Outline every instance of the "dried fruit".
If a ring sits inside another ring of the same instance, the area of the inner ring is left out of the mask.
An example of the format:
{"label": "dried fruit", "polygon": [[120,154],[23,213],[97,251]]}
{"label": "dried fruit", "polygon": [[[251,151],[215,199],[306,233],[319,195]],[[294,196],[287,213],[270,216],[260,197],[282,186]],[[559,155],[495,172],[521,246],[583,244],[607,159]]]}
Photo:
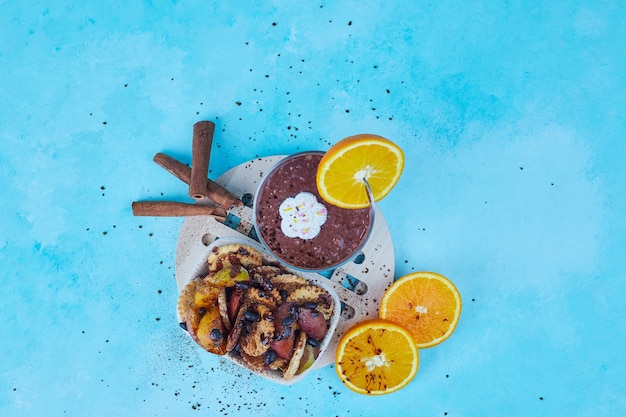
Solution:
{"label": "dried fruit", "polygon": [[207,260],[209,272],[205,277],[196,279],[187,284],[179,299],[179,315],[184,319],[181,324],[197,342],[209,352],[232,355],[255,371],[274,371],[280,374],[287,380],[311,367],[320,352],[319,347],[328,330],[328,321],[334,309],[332,297],[327,291],[273,263],[265,265],[255,249],[244,245],[224,245],[213,249]]}

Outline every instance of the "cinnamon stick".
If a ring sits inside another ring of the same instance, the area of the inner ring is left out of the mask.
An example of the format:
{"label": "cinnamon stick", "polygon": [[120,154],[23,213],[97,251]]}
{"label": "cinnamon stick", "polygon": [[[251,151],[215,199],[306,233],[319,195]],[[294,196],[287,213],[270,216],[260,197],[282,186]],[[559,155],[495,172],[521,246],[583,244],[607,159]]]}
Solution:
{"label": "cinnamon stick", "polygon": [[208,169],[215,124],[209,121],[201,121],[193,124],[192,158],[191,175],[189,185],[189,194],[192,198],[199,199],[206,197]]}
{"label": "cinnamon stick", "polygon": [[[205,194],[208,197],[224,209],[228,209],[234,205],[239,206],[244,205],[240,198],[230,192],[225,188],[209,179],[207,179]],[[179,179],[187,184],[189,184],[191,180],[191,168],[175,159],[163,153],[158,153],[153,157],[154,162],[162,167]]]}
{"label": "cinnamon stick", "polygon": [[222,207],[200,204],[192,204],[167,201],[141,201],[132,203],[133,216],[149,216],[168,217],[199,216],[201,215],[213,217],[220,221],[224,221],[227,215],[225,211]]}

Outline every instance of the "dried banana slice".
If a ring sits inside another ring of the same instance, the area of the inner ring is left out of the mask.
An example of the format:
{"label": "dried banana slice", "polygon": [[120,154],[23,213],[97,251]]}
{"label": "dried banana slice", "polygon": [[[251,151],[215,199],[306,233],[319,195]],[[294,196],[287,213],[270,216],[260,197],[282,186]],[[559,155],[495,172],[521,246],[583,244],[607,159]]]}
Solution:
{"label": "dried banana slice", "polygon": [[276,356],[274,360],[270,363],[268,365],[269,369],[271,370],[284,372],[287,368],[289,364],[288,360],[281,357]]}
{"label": "dried banana slice", "polygon": [[271,278],[271,282],[277,287],[284,286],[293,286],[291,285],[299,286],[303,286],[308,285],[308,281],[300,276],[294,274],[290,274],[286,273],[288,274],[283,274],[277,275]]}
{"label": "dried banana slice", "polygon": [[289,366],[285,371],[283,375],[283,379],[287,380],[291,379],[297,372],[300,366],[300,363],[305,350],[307,335],[303,332],[299,332],[299,334],[295,344],[294,352],[289,362]]}
{"label": "dried banana slice", "polygon": [[265,368],[265,361],[263,356],[253,356],[249,355],[243,351],[241,351],[240,354],[243,361],[248,365],[250,369],[256,372],[262,372]]}
{"label": "dried banana slice", "polygon": [[245,295],[245,302],[250,305],[255,304],[262,304],[267,306],[274,310],[276,309],[281,299],[280,295],[278,291],[274,289],[270,291],[266,291],[255,288],[250,288]]}
{"label": "dried banana slice", "polygon": [[218,298],[218,306],[221,318],[225,328],[230,331],[232,327],[229,317],[228,308],[228,302],[226,290],[224,287],[220,291]]}
{"label": "dried banana slice", "polygon": [[291,292],[286,299],[287,302],[292,302],[299,305],[302,305],[307,302],[316,303],[316,309],[323,314],[325,319],[329,321],[333,311],[332,298],[328,292],[322,288],[312,285],[307,285],[298,288]]}
{"label": "dried banana slice", "polygon": [[266,279],[271,279],[276,276],[284,273],[284,269],[276,266],[270,265],[261,265],[253,268],[249,271],[250,275],[254,280],[258,279],[262,277]]}
{"label": "dried banana slice", "polygon": [[194,305],[194,298],[196,291],[196,286],[199,280],[190,280],[186,285],[181,292],[178,302],[178,312],[179,316],[182,320],[186,319],[188,312],[191,306]]}
{"label": "dried banana slice", "polygon": [[272,312],[268,307],[262,304],[257,304],[247,311],[250,312],[254,312],[259,317],[257,321],[250,321],[248,333],[243,336],[240,341],[241,351],[251,356],[261,356],[270,349],[270,342],[273,337],[274,331],[274,326]]}

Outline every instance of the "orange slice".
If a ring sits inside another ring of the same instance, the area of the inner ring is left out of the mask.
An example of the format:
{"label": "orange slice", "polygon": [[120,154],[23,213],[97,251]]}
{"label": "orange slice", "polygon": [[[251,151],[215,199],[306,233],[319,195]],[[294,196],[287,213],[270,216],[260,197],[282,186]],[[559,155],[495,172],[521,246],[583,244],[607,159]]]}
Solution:
{"label": "orange slice", "polygon": [[414,272],[395,281],[382,297],[379,313],[380,318],[392,321],[405,327],[412,335],[418,348],[425,348],[434,346],[446,340],[454,331],[458,323],[462,307],[461,297],[455,285],[448,278],[433,272]]}
{"label": "orange slice", "polygon": [[379,395],[386,394],[396,391],[405,386],[413,379],[417,372],[419,364],[419,356],[418,351],[410,333],[402,327],[389,321],[377,319],[362,322],[350,328],[342,337],[337,347],[335,364],[337,373],[341,381],[349,388],[357,393],[369,395]]}
{"label": "orange slice", "polygon": [[399,180],[404,166],[404,155],[402,150],[394,143],[380,136],[369,134],[361,134],[349,137],[338,142],[329,149],[322,158],[318,167],[316,179],[317,188],[321,197],[329,203],[342,208],[354,209],[368,207],[369,201],[364,179],[369,183],[375,201],[379,201],[387,195]]}

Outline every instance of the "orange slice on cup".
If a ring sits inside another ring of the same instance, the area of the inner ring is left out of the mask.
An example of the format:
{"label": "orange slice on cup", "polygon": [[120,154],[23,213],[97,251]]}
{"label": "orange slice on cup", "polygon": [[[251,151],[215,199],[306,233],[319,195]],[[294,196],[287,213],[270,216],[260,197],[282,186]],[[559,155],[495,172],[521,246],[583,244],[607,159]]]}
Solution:
{"label": "orange slice on cup", "polygon": [[317,170],[316,183],[320,196],[329,203],[342,208],[353,209],[364,208],[370,205],[364,179],[370,185],[375,202],[384,198],[398,182],[404,167],[404,153],[396,144],[385,138],[371,134],[360,134],[345,138],[332,146],[325,154],[321,160]]}

